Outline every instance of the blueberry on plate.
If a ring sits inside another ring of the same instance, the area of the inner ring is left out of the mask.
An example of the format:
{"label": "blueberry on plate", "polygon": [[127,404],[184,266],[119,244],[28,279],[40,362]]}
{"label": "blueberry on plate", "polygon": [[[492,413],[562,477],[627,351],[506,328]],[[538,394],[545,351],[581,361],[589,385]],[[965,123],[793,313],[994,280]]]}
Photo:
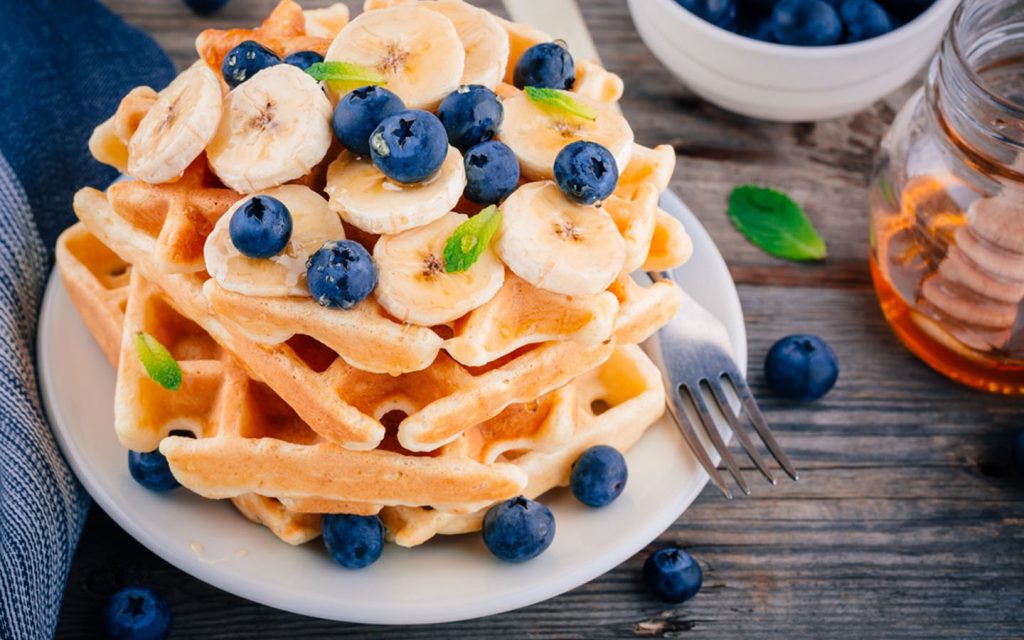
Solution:
{"label": "blueberry on plate", "polygon": [[136,482],[149,490],[156,492],[164,492],[172,490],[180,486],[180,485],[171,472],[167,459],[158,449],[151,452],[139,452],[129,450],[128,455],[128,465],[130,474]]}
{"label": "blueberry on plate", "polygon": [[367,567],[377,561],[381,556],[384,544],[384,528],[379,516],[361,516],[345,514],[325,514],[321,520],[323,541],[328,552],[337,563],[348,569],[359,569]]}
{"label": "blueberry on plate", "polygon": [[568,199],[581,204],[591,204],[605,200],[613,193],[618,181],[618,170],[614,157],[607,148],[597,143],[588,141],[576,141],[563,148],[556,157],[554,164],[554,174],[557,185]]}
{"label": "blueberry on plate", "polygon": [[195,13],[201,15],[209,15],[219,10],[225,6],[229,0],[184,0],[185,4]]}
{"label": "blueberry on plate", "polygon": [[246,81],[263,69],[282,63],[281,57],[266,47],[252,40],[248,40],[241,43],[229,51],[225,57],[221,68],[222,76],[230,88],[234,88]]}
{"label": "blueberry on plate", "polygon": [[737,27],[737,11],[735,2],[731,0],[675,0],[679,5],[706,21],[714,25],[734,32]]}
{"label": "blueberry on plate", "polygon": [[584,451],[574,464],[570,476],[570,485],[573,495],[584,504],[594,507],[602,507],[614,501],[622,492],[627,482],[628,472],[624,456],[616,449],[606,445],[596,445]]}
{"label": "blueberry on plate", "polygon": [[341,144],[354,153],[363,156],[370,156],[370,136],[385,118],[403,112],[406,108],[402,100],[394,93],[380,86],[370,85],[350,91],[340,99],[333,113],[332,124],[335,136]]}
{"label": "blueberry on plate", "polygon": [[842,23],[835,8],[823,0],[780,0],[773,10],[771,18],[773,31],[776,41],[782,44],[801,46],[825,46],[839,43],[843,33]]}
{"label": "blueberry on plate", "polygon": [[840,7],[840,16],[846,27],[846,42],[856,42],[876,37],[892,31],[894,27],[892,20],[884,8],[872,0],[845,0]]}
{"label": "blueberry on plate", "polygon": [[314,64],[325,61],[323,56],[314,51],[299,51],[288,55],[284,58],[283,63],[295,66],[304,71]]}
{"label": "blueberry on plate", "polygon": [[555,534],[555,520],[550,510],[543,504],[521,496],[494,505],[486,513],[483,524],[483,541],[493,555],[506,562],[521,563],[536,557],[550,546]]}
{"label": "blueberry on plate", "polygon": [[575,65],[574,60],[564,43],[557,41],[534,45],[526,50],[519,59],[514,69],[513,82],[517,88],[522,89],[529,86],[567,90],[572,89],[575,82]]}
{"label": "blueberry on plate", "polygon": [[482,205],[497,204],[513,192],[517,187],[520,176],[520,169],[518,161],[511,149],[501,141],[491,140],[474,146],[467,151],[464,157],[464,161],[467,183],[464,194],[467,199]]}
{"label": "blueberry on plate", "polygon": [[246,257],[261,259],[269,258],[281,252],[286,246],[291,237],[293,224],[291,213],[283,202],[268,195],[255,195],[235,210],[229,222],[229,232],[233,245]]}
{"label": "blueberry on plate", "polygon": [[667,547],[659,550],[650,555],[645,562],[643,568],[644,582],[653,594],[668,603],[677,604],[689,600],[699,592],[702,582],[702,572],[699,565],[689,553],[677,547]]}
{"label": "blueberry on plate", "polygon": [[108,601],[105,612],[105,623],[108,636],[116,640],[161,640],[167,636],[171,621],[171,611],[165,600],[151,588],[136,586],[128,586],[115,593]]}
{"label": "blueberry on plate", "polygon": [[445,127],[451,145],[463,151],[479,143],[490,140],[498,133],[503,117],[503,106],[497,95],[490,89],[481,85],[463,85],[443,99],[437,111],[437,116]]}
{"label": "blueberry on plate", "polygon": [[399,183],[410,184],[422,182],[432,177],[440,170],[448,151],[448,139],[446,130],[436,116],[426,111],[418,110],[408,110],[385,118],[370,136],[370,155],[375,165],[389,178]]}
{"label": "blueberry on plate", "polygon": [[377,274],[375,265],[371,256],[363,246],[352,240],[328,241],[307,260],[307,284],[312,296],[320,305],[325,307],[349,309],[370,295],[377,283]]}
{"label": "blueberry on plate", "polygon": [[776,342],[769,351],[765,363],[765,374],[768,384],[780,395],[790,399],[801,401],[814,401],[825,395],[836,383],[839,373],[837,357],[829,345],[816,335],[799,334],[785,337]]}

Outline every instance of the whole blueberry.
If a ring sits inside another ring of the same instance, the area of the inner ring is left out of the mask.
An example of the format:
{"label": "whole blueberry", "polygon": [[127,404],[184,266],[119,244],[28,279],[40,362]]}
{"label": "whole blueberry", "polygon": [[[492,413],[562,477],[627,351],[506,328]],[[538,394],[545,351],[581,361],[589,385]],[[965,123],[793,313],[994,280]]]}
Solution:
{"label": "whole blueberry", "polygon": [[824,46],[837,44],[842,37],[843,27],[836,9],[827,2],[820,0],[780,0],[773,10],[771,20],[774,35],[778,43],[801,46]]}
{"label": "whole blueberry", "polygon": [[872,0],[845,0],[840,7],[840,16],[846,27],[846,42],[856,42],[876,37],[892,31],[894,26],[891,18],[884,8]]}
{"label": "whole blueberry", "polygon": [[245,202],[235,210],[229,222],[229,232],[233,245],[244,255],[251,258],[264,259],[278,254],[284,249],[291,237],[293,225],[290,211],[279,199],[265,195],[255,195]]}
{"label": "whole blueberry", "polygon": [[314,64],[319,63],[324,61],[323,56],[315,51],[300,51],[289,54],[285,57],[283,63],[295,66],[304,71]]}
{"label": "whole blueberry", "polygon": [[384,542],[384,528],[379,516],[362,516],[343,514],[328,514],[321,517],[322,534],[325,546],[332,558],[339,564],[349,569],[359,569],[367,567],[377,561],[382,553]]}
{"label": "whole blueberry", "polygon": [[814,401],[825,395],[836,383],[839,373],[837,357],[829,345],[816,335],[799,334],[785,337],[776,342],[769,351],[765,363],[765,374],[767,382],[779,395],[798,401]]}
{"label": "whole blueberry", "polygon": [[553,514],[545,505],[521,496],[494,505],[486,513],[483,524],[483,539],[490,552],[501,560],[513,563],[525,562],[537,556],[549,547],[555,535],[555,522]]}
{"label": "whole blueberry", "polygon": [[737,27],[737,10],[735,0],[675,0],[678,4],[708,22],[724,29],[735,31]]}
{"label": "whole blueberry", "polygon": [[744,36],[757,40],[770,43],[775,43],[775,38],[771,22],[769,19],[762,19],[741,32]]}
{"label": "whole blueberry", "polygon": [[463,151],[479,143],[490,140],[498,133],[503,117],[503,106],[497,95],[489,88],[479,85],[462,85],[443,100],[437,111],[437,115],[447,131],[448,139],[451,145]]}
{"label": "whole blueberry", "polygon": [[434,114],[420,110],[408,110],[385,118],[370,136],[370,155],[375,165],[389,178],[399,183],[410,184],[422,182],[434,176],[440,169],[448,153],[448,138],[444,127]]}
{"label": "whole blueberry", "polygon": [[614,157],[609,150],[600,144],[588,141],[576,141],[563,148],[556,157],[554,164],[554,174],[556,183],[565,196],[576,203],[591,204],[604,200],[614,192],[619,178],[618,170]]}
{"label": "whole blueberry", "polygon": [[179,482],[173,476],[166,458],[158,449],[151,452],[128,451],[128,464],[130,474],[137,483],[154,492],[164,492],[172,490],[180,486]]}
{"label": "whole blueberry", "polygon": [[281,58],[270,49],[252,40],[248,40],[241,43],[229,51],[225,57],[221,69],[223,78],[230,88],[236,87],[249,79],[263,69],[282,63]]}
{"label": "whole blueberry", "polygon": [[108,636],[116,640],[161,640],[167,636],[172,618],[170,608],[162,597],[150,588],[137,586],[128,586],[115,593],[107,603],[105,611],[105,625]]}
{"label": "whole blueberry", "polygon": [[195,13],[201,15],[209,15],[221,9],[227,4],[229,0],[184,0],[185,4]]}
{"label": "whole blueberry", "polygon": [[520,169],[518,161],[512,150],[501,141],[491,140],[474,146],[465,153],[464,160],[467,183],[464,193],[465,198],[477,203],[486,205],[496,204],[504,199],[516,189],[520,176]]}
{"label": "whole blueberry", "polygon": [[643,565],[643,577],[645,583],[652,593],[665,602],[676,604],[689,600],[699,592],[702,584],[702,572],[699,565],[688,552],[677,547],[669,547],[658,550],[649,556]]}
{"label": "whole blueberry", "polygon": [[572,467],[570,478],[570,485],[573,495],[583,503],[593,507],[602,507],[612,502],[622,493],[628,478],[628,472],[625,460],[622,454],[614,448],[606,445],[596,445],[584,451]]}
{"label": "whole blueberry", "polygon": [[307,284],[312,296],[321,306],[348,309],[368,297],[377,284],[377,272],[372,258],[363,246],[352,240],[328,241],[307,260]]}
{"label": "whole blueberry", "polygon": [[370,85],[353,90],[343,96],[335,108],[332,120],[334,133],[339,142],[349,150],[361,156],[370,156],[370,136],[385,118],[406,110],[403,101],[394,93],[380,86]]}
{"label": "whole blueberry", "polygon": [[522,55],[515,66],[513,76],[514,85],[518,88],[522,89],[529,86],[567,90],[572,89],[575,82],[575,63],[565,44],[557,41],[537,44],[527,49]]}

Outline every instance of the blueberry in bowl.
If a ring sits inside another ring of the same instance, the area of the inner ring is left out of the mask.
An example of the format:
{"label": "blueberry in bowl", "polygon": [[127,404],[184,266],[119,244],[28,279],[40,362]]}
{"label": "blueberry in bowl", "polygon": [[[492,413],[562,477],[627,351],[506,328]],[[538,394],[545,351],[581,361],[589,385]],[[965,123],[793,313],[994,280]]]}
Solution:
{"label": "blueberry in bowl", "polygon": [[735,0],[674,0],[681,6],[708,22],[724,29],[735,31],[737,23],[737,9]]}
{"label": "blueberry in bowl", "polygon": [[825,46],[839,43],[843,34],[843,25],[835,8],[826,0],[780,0],[773,9],[771,16],[772,33],[776,41],[782,44],[801,46]]}

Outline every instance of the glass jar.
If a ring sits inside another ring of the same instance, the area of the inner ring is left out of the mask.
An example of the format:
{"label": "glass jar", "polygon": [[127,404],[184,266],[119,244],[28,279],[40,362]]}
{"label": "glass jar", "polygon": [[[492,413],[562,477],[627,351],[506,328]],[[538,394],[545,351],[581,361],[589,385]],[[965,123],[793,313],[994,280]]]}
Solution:
{"label": "glass jar", "polygon": [[968,0],[958,8],[931,67],[925,84],[900,111],[882,142],[871,185],[871,272],[884,314],[901,340],[927,364],[957,381],[994,392],[1024,394],[1024,170],[1024,0]]}

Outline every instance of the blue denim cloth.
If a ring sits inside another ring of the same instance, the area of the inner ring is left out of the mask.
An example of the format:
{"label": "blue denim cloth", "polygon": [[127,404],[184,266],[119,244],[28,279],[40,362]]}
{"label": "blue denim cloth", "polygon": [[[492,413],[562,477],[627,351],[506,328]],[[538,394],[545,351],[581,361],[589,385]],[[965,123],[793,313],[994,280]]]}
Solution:
{"label": "blue denim cloth", "polygon": [[61,457],[41,407],[36,383],[34,347],[37,313],[55,239],[74,219],[71,204],[73,192],[85,185],[104,187],[117,173],[92,160],[86,145],[91,130],[113,113],[121,97],[134,86],[146,84],[160,89],[174,77],[173,65],[153,41],[93,0],[3,0],[0,4],[0,168],[0,352],[0,640],[46,638],[54,634],[68,568],[88,509],[88,498]]}

